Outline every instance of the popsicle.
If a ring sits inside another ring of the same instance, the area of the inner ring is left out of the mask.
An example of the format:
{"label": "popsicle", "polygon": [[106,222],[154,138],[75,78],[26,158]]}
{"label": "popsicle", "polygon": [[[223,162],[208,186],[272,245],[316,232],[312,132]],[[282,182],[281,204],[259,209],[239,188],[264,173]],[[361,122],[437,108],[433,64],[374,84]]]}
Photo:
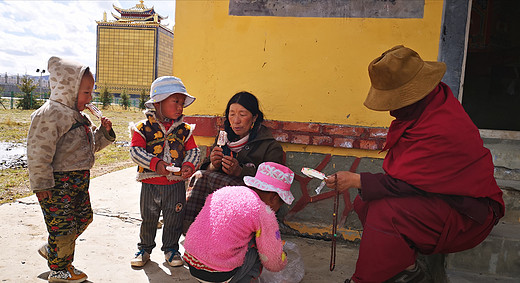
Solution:
{"label": "popsicle", "polygon": [[307,176],[312,178],[316,178],[322,180],[320,184],[316,189],[315,192],[319,195],[321,191],[325,185],[325,179],[326,175],[323,173],[311,168],[303,167],[301,170],[302,173]]}
{"label": "popsicle", "polygon": [[225,145],[227,141],[227,132],[221,130],[219,133],[219,135],[217,141],[217,145],[221,147]]}
{"label": "popsicle", "polygon": [[99,119],[101,119],[102,115],[102,113],[97,107],[90,103],[88,104],[85,105],[85,106],[93,115]]}
{"label": "popsicle", "polygon": [[312,178],[316,178],[321,180],[325,179],[326,175],[325,174],[321,172],[311,168],[303,167],[301,170],[302,173],[307,176]]}
{"label": "popsicle", "polygon": [[169,165],[171,166],[167,166],[165,167],[168,171],[176,173],[174,172],[180,172],[181,168],[180,167],[176,167],[173,165]]}

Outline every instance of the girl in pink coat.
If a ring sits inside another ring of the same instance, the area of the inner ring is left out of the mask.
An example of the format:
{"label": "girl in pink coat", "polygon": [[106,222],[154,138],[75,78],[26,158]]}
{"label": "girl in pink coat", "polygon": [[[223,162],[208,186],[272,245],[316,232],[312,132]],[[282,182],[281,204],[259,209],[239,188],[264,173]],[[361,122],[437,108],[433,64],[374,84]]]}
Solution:
{"label": "girl in pink coat", "polygon": [[204,206],[187,232],[184,244],[185,249],[184,260],[189,265],[191,275],[203,282],[248,282],[259,275],[262,267],[274,272],[282,270],[287,263],[286,255],[283,250],[283,244],[275,214],[284,202],[290,205],[294,199],[290,191],[290,187],[295,175],[288,167],[272,162],[266,162],[259,165],[255,177],[248,176],[244,177],[244,181],[247,186],[230,186],[222,188],[211,194],[207,198]]}

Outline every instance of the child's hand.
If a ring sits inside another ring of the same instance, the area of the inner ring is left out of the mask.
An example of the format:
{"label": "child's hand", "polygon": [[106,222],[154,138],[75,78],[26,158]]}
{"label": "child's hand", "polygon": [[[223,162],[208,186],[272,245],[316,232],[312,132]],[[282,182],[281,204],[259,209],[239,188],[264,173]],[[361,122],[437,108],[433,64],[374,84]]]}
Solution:
{"label": "child's hand", "polygon": [[164,161],[160,160],[156,165],[155,171],[159,174],[165,176],[170,174],[171,172],[166,169],[166,166],[170,165],[168,164]]}
{"label": "child's hand", "polygon": [[187,165],[183,165],[181,169],[182,177],[185,179],[187,179],[191,177],[194,172],[193,168],[191,166]]}
{"label": "child's hand", "polygon": [[101,119],[101,125],[108,131],[110,131],[112,128],[112,123],[109,118],[103,116]]}
{"label": "child's hand", "polygon": [[38,200],[42,200],[48,198],[50,199],[52,196],[52,195],[51,191],[38,191],[40,192],[36,192],[36,197],[37,195]]}

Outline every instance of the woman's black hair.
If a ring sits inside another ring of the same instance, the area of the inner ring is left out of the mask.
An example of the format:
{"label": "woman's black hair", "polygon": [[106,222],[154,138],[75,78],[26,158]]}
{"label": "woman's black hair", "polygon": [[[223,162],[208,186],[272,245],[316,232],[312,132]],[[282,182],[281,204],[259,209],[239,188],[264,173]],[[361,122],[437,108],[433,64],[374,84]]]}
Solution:
{"label": "woman's black hair", "polygon": [[230,141],[235,141],[239,138],[234,132],[231,127],[228,119],[229,111],[231,104],[238,103],[252,113],[253,117],[257,115],[256,121],[254,122],[253,127],[250,132],[250,140],[254,139],[259,128],[264,120],[264,116],[262,112],[259,107],[259,103],[257,98],[252,94],[246,91],[242,91],[237,93],[228,101],[224,116],[224,126],[227,133]]}

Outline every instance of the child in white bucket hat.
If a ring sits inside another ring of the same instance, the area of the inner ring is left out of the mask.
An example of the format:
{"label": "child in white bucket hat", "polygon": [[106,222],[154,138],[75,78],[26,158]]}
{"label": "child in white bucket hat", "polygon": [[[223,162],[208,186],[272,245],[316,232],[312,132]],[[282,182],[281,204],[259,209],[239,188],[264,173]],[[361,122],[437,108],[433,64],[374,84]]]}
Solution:
{"label": "child in white bucket hat", "polygon": [[262,266],[271,271],[276,272],[281,270],[286,266],[287,262],[275,213],[285,201],[289,206],[295,198],[289,190],[295,175],[288,167],[272,162],[265,162],[260,164],[255,177],[245,176],[244,181],[247,186],[230,186],[219,189],[207,197],[204,206],[186,233],[184,244],[185,251],[184,258],[190,269],[190,273],[200,281],[211,282],[248,282],[253,278],[258,277]]}
{"label": "child in white bucket hat", "polygon": [[186,107],[190,105],[195,101],[195,97],[194,97],[187,93],[185,86],[179,78],[172,76],[164,76],[158,78],[152,83],[150,93],[150,98],[145,104],[146,108],[154,109],[154,103],[158,103],[164,100],[173,94],[184,94],[185,98],[183,106]]}
{"label": "child in white bucket hat", "polygon": [[164,219],[162,246],[166,261],[171,266],[182,266],[183,262],[179,250],[179,243],[185,211],[186,194],[184,181],[192,175],[200,159],[200,151],[197,146],[192,135],[194,125],[189,125],[183,122],[183,108],[188,106],[196,99],[187,93],[185,86],[179,78],[171,76],[164,76],[156,79],[151,85],[150,98],[145,104],[148,109],[144,111],[146,119],[135,124],[131,124],[132,138],[130,150],[131,158],[138,166],[137,180],[142,182],[140,201],[142,222],[140,230],[140,241],[138,245],[138,251],[130,264],[135,267],[140,267],[146,264],[155,245],[155,240],[157,225],[161,211]]}

